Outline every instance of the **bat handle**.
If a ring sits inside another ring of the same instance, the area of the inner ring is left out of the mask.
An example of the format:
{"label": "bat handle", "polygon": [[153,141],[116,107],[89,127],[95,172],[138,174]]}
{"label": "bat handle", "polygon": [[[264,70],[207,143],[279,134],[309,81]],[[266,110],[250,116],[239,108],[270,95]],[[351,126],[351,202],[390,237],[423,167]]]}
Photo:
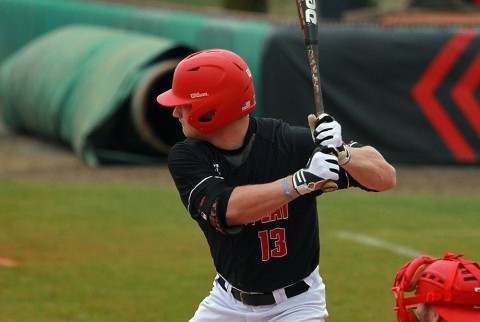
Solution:
{"label": "bat handle", "polygon": [[323,185],[321,189],[324,192],[332,192],[338,189],[338,187],[337,183],[331,180],[327,180]]}
{"label": "bat handle", "polygon": [[309,114],[308,117],[308,124],[311,130],[312,135],[312,139],[314,139],[313,136],[313,134],[315,130],[315,124],[317,117],[317,116],[313,114]]}
{"label": "bat handle", "polygon": [[[324,192],[330,192],[334,191],[338,189],[338,187],[337,183],[331,180],[327,180],[323,185],[321,189]],[[313,115],[315,114],[311,114],[309,115],[308,116],[308,123],[311,130],[312,136],[313,141],[314,139],[313,135],[315,128],[315,124],[317,116]]]}

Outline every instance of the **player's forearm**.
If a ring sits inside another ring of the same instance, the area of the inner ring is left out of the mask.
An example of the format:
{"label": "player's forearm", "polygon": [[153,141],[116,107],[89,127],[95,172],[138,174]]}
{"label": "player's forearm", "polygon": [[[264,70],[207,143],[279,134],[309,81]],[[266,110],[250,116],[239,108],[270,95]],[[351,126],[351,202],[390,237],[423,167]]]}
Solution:
{"label": "player's forearm", "polygon": [[359,148],[349,148],[351,154],[351,158],[349,162],[342,167],[360,183],[367,188],[379,191],[383,191],[393,189],[396,184],[396,172],[394,167],[390,165],[376,149],[370,146],[366,146]]}
{"label": "player's forearm", "polygon": [[[255,222],[267,216],[291,200],[287,195],[283,186],[282,180],[278,180],[271,183],[251,185],[239,186],[234,189],[229,200],[226,215],[226,221],[229,226],[251,223]],[[299,196],[295,191],[292,184],[292,178],[288,175],[286,182],[289,191],[294,199]]]}

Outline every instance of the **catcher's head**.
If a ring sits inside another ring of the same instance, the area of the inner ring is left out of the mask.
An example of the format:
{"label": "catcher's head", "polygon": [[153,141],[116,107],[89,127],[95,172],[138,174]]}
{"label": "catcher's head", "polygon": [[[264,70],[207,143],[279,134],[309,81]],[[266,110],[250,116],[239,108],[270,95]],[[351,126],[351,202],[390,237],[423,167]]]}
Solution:
{"label": "catcher's head", "polygon": [[253,111],[256,105],[254,86],[251,72],[243,59],[233,52],[222,49],[209,49],[192,54],[181,61],[175,69],[172,88],[157,97],[157,102],[164,107],[191,106],[188,116],[188,123],[193,127],[203,133],[209,133]]}
{"label": "catcher's head", "polygon": [[[396,275],[393,290],[395,294],[397,318],[399,322],[417,322],[418,320],[413,310],[421,303],[426,303],[433,307],[440,317],[449,322],[480,322],[480,267],[478,263],[463,259],[461,254],[457,255],[446,253],[443,258],[434,259],[428,256],[418,256],[401,268]],[[405,292],[412,292],[415,291],[415,295],[411,297],[405,297]]]}

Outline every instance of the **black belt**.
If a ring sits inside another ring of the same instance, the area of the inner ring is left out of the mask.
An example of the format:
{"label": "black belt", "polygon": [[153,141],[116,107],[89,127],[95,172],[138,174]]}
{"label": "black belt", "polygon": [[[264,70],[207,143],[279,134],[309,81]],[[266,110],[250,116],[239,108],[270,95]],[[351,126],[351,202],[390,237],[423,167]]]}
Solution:
{"label": "black belt", "polygon": [[[255,306],[276,304],[274,296],[272,292],[266,293],[254,293],[244,292],[238,289],[232,287],[231,292],[233,296],[236,300],[241,302],[246,305]],[[304,281],[302,280],[284,288],[285,293],[287,298],[291,298],[297,295],[301,294],[305,292],[309,289],[309,285]],[[222,288],[227,291],[225,279],[219,276],[217,280]]]}

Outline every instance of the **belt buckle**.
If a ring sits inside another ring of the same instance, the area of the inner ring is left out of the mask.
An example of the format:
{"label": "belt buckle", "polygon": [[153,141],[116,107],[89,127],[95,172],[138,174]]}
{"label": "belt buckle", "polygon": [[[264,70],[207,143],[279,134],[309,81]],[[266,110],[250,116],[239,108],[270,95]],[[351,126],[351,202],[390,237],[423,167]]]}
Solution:
{"label": "belt buckle", "polygon": [[240,294],[240,299],[243,304],[246,304],[244,299],[243,296],[244,294],[248,295],[249,294],[248,292],[240,291],[239,296]]}

